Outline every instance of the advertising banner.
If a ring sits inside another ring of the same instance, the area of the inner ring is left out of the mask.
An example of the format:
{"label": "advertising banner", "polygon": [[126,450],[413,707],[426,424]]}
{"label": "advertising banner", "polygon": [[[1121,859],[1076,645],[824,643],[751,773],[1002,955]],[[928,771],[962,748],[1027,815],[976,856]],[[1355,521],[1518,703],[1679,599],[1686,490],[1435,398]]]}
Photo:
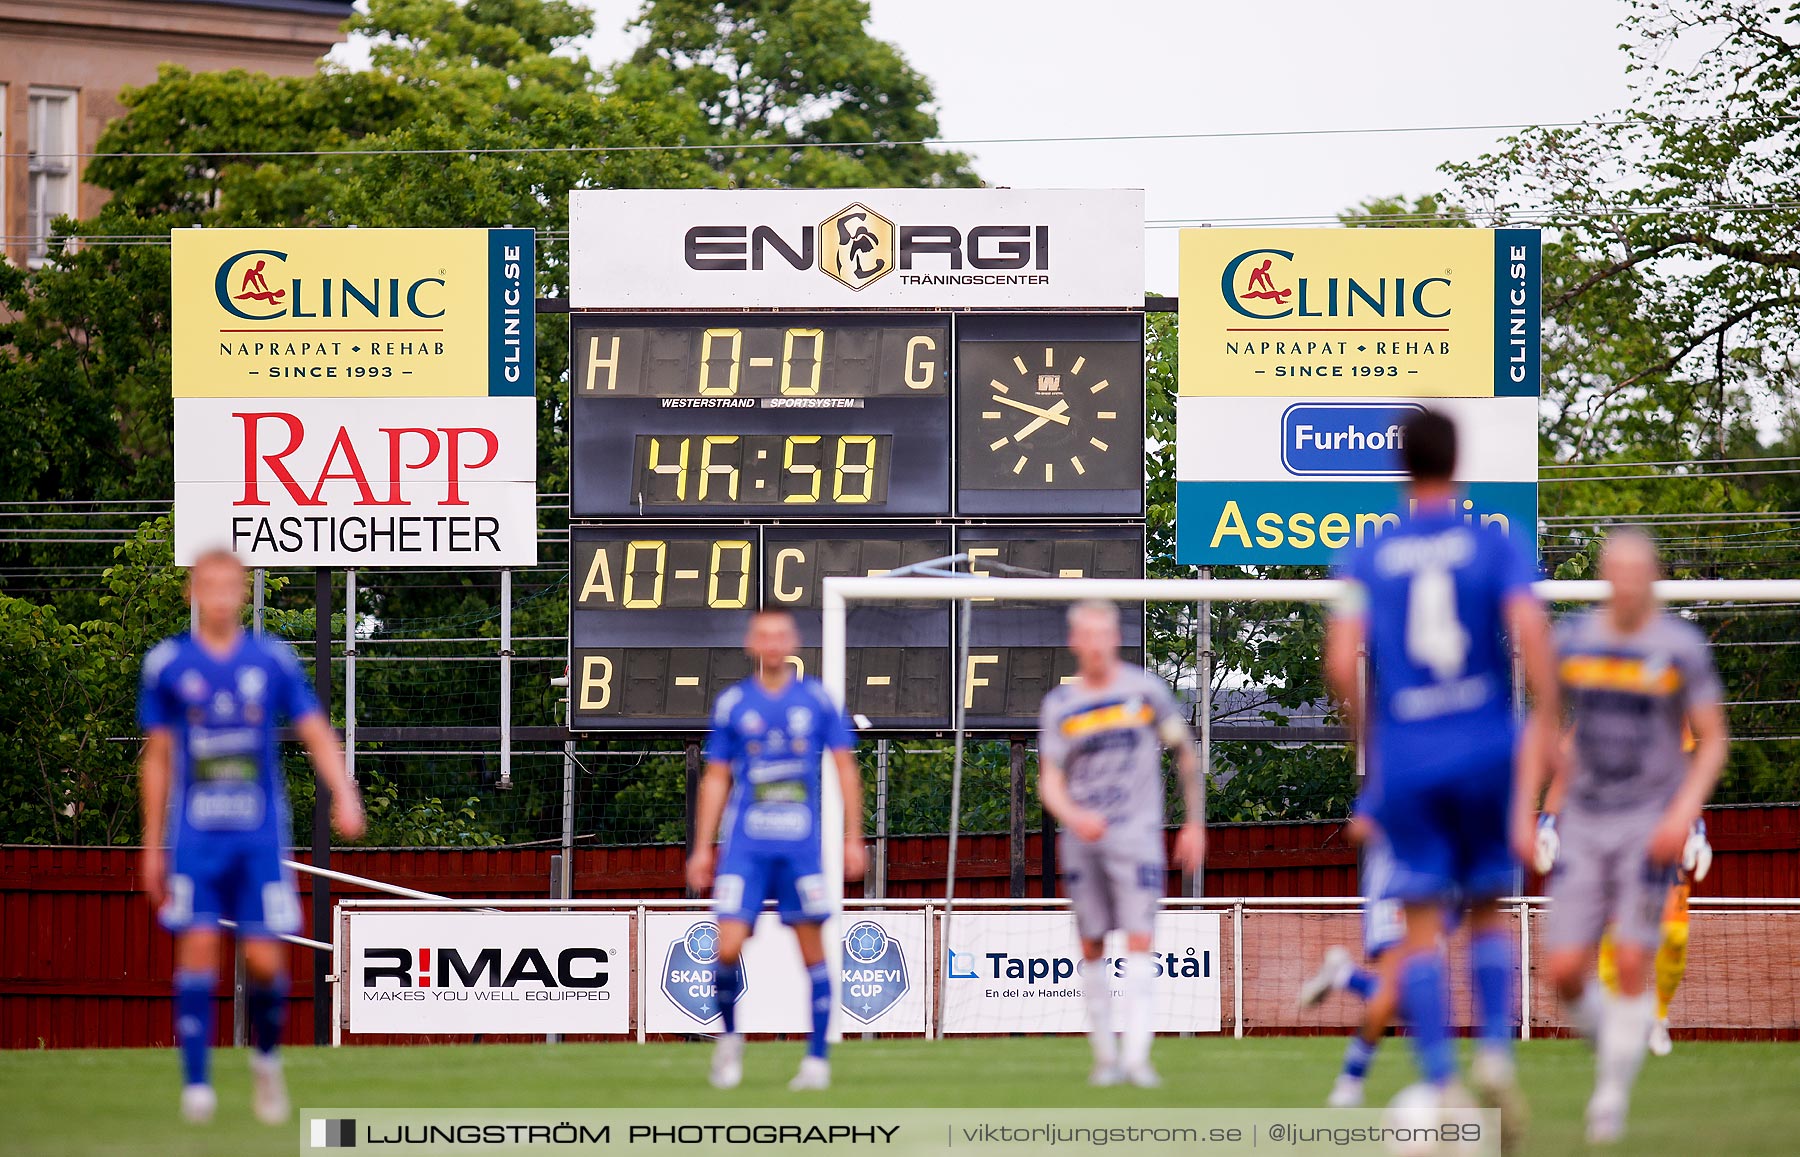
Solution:
{"label": "advertising banner", "polygon": [[1177,401],[1177,560],[1198,565],[1321,564],[1400,520],[1400,429],[1409,416],[1430,405],[1455,417],[1461,433],[1462,514],[1473,523],[1498,525],[1535,549],[1540,305],[1539,236],[1536,230],[1418,229],[1246,230],[1184,230],[1181,241],[1180,395]]}
{"label": "advertising banner", "polygon": [[577,190],[571,193],[570,302],[574,309],[952,308],[1143,307],[1142,190],[900,189],[832,189],[828,190]]}
{"label": "advertising banner", "polygon": [[172,336],[176,458],[175,562],[185,566],[206,549],[226,546],[251,566],[528,566],[536,563],[535,292],[531,230],[424,230],[230,229],[174,231]]}
{"label": "advertising banner", "polygon": [[630,915],[623,913],[354,912],[349,915],[349,967],[344,981],[348,1031],[360,1033],[511,1033],[626,1034],[630,1032]]}
{"label": "advertising banner", "polygon": [[[924,913],[861,912],[843,914],[836,923],[841,941],[839,1005],[842,1031],[925,1032],[930,982]],[[644,1013],[647,1033],[722,1032],[716,992],[718,926],[708,913],[648,913],[643,917],[648,969]],[[794,937],[773,913],[762,915],[743,954],[743,990],[737,1006],[738,1030],[750,1033],[804,1033],[810,1030],[810,995],[805,969]]]}
{"label": "advertising banner", "polygon": [[[960,913],[951,918],[945,938],[948,953],[942,1025],[944,1035],[978,1033],[1085,1033],[1082,962],[1071,912]],[[1155,1031],[1216,1032],[1221,1024],[1220,916],[1216,913],[1164,911],[1157,918],[1153,955],[1157,967]],[[1112,980],[1115,1009],[1122,999],[1123,933],[1108,937],[1101,966]]]}

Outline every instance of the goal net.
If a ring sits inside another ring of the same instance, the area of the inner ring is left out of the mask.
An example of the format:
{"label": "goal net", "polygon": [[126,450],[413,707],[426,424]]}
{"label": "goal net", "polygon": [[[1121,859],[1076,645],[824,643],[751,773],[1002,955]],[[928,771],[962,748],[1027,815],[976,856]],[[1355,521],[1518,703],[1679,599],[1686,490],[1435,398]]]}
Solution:
{"label": "goal net", "polygon": [[[1354,1025],[1359,1009],[1343,1000],[1299,1011],[1294,993],[1330,945],[1361,955],[1360,907],[1351,899],[1317,896],[1235,903],[1231,897],[1168,900],[1159,916],[1155,944],[1158,1031],[1333,1031]],[[1059,901],[958,899],[955,888],[966,738],[962,709],[968,691],[967,624],[980,608],[958,615],[953,703],[956,722],[946,877],[930,935],[937,1026],[942,1033],[1081,1032],[1085,1025],[1073,915]],[[1102,598],[1130,607],[1154,604],[1324,604],[1337,598],[1341,584],[1329,579],[1116,579],[884,576],[826,579],[823,591],[821,676],[830,692],[846,703],[850,606],[935,600],[975,609],[1004,603],[1064,604]],[[1778,968],[1800,938],[1800,904],[1766,902],[1750,905],[1695,899],[1695,958],[1675,1014],[1681,1024],[1724,1032],[1800,1034],[1800,981]],[[1522,961],[1520,1018],[1532,1035],[1562,1030],[1566,1016],[1538,976],[1545,905],[1540,900],[1516,903],[1511,916]],[[1674,580],[1657,584],[1664,603],[1720,605],[1800,602],[1800,581]],[[841,815],[833,776],[824,776],[827,871],[831,895],[842,895]],[[1540,597],[1569,609],[1605,598],[1607,583],[1548,581],[1536,585]],[[1122,943],[1109,939],[1102,967],[1117,993]],[[1761,976],[1755,998],[1727,974]],[[1456,991],[1455,1014],[1468,1024],[1468,993]],[[1453,974],[1462,947],[1459,938],[1451,943]],[[1710,936],[1719,955],[1701,943]]]}

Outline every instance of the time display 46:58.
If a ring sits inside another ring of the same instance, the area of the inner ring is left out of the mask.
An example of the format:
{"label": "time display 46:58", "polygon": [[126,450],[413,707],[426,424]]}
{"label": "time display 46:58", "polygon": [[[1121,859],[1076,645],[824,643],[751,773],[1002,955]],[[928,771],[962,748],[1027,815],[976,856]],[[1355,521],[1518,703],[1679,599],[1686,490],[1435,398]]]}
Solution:
{"label": "time display 46:58", "polygon": [[768,506],[806,507],[819,505],[880,507],[887,503],[892,436],[887,434],[639,434],[636,440],[634,476],[636,493],[643,505]]}

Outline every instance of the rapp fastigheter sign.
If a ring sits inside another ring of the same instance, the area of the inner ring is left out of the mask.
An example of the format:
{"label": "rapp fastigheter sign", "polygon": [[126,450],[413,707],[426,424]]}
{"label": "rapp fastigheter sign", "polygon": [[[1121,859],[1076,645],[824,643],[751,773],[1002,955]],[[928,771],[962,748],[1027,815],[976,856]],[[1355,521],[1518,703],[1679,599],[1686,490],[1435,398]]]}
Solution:
{"label": "rapp fastigheter sign", "polygon": [[534,565],[536,558],[535,280],[533,234],[528,230],[177,230],[173,235],[173,386],[176,426],[176,563],[185,564],[206,548],[227,546],[252,566]]}

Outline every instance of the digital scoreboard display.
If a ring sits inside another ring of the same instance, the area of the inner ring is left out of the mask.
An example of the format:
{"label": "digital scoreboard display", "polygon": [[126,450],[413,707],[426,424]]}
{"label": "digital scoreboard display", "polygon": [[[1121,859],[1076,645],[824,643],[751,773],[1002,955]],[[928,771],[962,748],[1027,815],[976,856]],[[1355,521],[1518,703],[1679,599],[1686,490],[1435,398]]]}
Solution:
{"label": "digital scoreboard display", "polygon": [[576,315],[572,322],[572,517],[861,517],[869,514],[943,516],[950,514],[950,323],[947,318],[903,317],[872,323],[865,318],[823,316],[658,318]]}
{"label": "digital scoreboard display", "polygon": [[[749,612],[765,606],[793,610],[804,645],[795,662],[808,676],[820,674],[820,584],[831,575],[871,575],[965,551],[976,573],[999,564],[1057,576],[1142,577],[1144,543],[1144,364],[1142,315],[1136,312],[576,313],[571,314],[571,675],[575,731],[703,732],[713,698],[752,671],[740,647]],[[846,706],[882,730],[948,730],[960,686],[971,729],[1028,731],[1044,692],[1074,672],[1064,647],[1066,606],[976,603],[967,672],[954,670],[955,607],[943,602],[854,604],[849,612]],[[1142,610],[1127,609],[1127,647],[1141,655]]]}

